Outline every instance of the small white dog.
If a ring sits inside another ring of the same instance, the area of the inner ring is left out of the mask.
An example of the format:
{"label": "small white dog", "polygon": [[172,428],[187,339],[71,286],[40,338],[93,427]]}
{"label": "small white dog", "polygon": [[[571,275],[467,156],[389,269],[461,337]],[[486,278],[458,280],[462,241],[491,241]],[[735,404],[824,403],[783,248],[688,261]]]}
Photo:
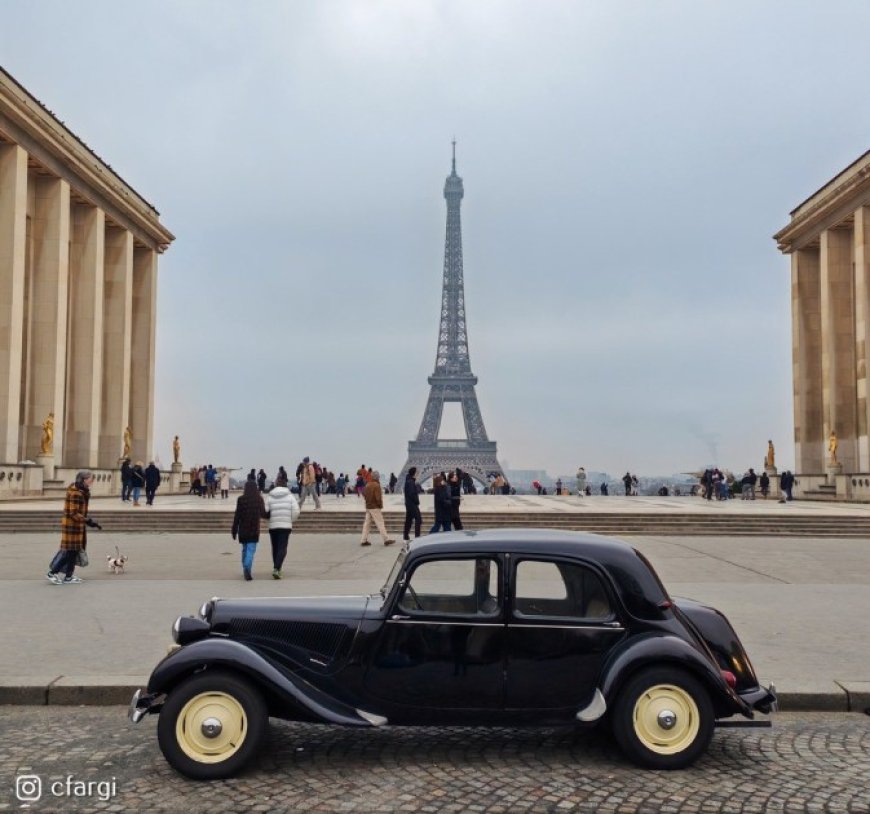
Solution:
{"label": "small white dog", "polygon": [[125,565],[128,560],[127,556],[120,553],[118,546],[116,546],[116,556],[107,555],[107,567],[109,571],[115,574],[121,574],[125,572]]}

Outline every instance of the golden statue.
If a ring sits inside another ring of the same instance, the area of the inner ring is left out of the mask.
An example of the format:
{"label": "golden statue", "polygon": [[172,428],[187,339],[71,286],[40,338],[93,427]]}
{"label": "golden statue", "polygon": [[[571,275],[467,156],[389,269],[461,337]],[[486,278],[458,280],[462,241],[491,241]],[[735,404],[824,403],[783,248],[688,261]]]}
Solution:
{"label": "golden statue", "polygon": [[54,413],[50,412],[42,425],[42,429],[43,433],[41,442],[40,455],[51,455],[53,451],[53,440],[54,418]]}
{"label": "golden statue", "polygon": [[837,456],[838,440],[835,432],[832,430],[830,434],[828,446],[828,450],[830,454],[830,463],[835,464],[837,463]]}
{"label": "golden statue", "polygon": [[178,434],[173,439],[172,447],[174,460],[175,464],[179,462],[181,448]]}
{"label": "golden statue", "polygon": [[767,453],[765,459],[765,467],[769,469],[774,468],[775,464],[775,452],[773,442],[769,439]]}
{"label": "golden statue", "polygon": [[129,458],[131,454],[132,442],[133,435],[129,424],[125,429],[123,435],[123,450],[122,457]]}

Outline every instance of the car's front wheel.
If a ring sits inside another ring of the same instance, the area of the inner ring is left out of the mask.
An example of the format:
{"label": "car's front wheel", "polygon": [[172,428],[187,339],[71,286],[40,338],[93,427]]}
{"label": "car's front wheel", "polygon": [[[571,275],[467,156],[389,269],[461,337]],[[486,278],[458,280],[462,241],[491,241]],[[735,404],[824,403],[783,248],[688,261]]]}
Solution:
{"label": "car's front wheel", "polygon": [[193,779],[213,779],[229,777],[239,771],[259,750],[268,728],[268,714],[262,695],[247,681],[230,673],[207,670],[190,677],[170,692],[160,712],[158,722],[158,743],[167,761],[179,772]]}
{"label": "car's front wheel", "polygon": [[629,680],[619,694],[612,716],[612,725],[615,738],[628,757],[641,766],[657,769],[679,769],[690,765],[706,750],[714,731],[714,713],[709,694],[697,679],[680,669],[664,668],[651,668],[640,672]]}

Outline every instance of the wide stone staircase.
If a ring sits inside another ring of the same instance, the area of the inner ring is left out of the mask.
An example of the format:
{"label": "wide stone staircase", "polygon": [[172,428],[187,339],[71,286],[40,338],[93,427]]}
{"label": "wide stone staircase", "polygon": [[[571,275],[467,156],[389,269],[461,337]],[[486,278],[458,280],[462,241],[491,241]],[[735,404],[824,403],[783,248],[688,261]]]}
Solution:
{"label": "wide stone staircase", "polygon": [[[870,515],[860,516],[791,513],[763,514],[648,512],[627,513],[589,511],[568,513],[524,511],[462,512],[464,528],[472,530],[494,528],[544,528],[581,531],[609,535],[763,536],[827,537],[870,538]],[[232,521],[232,512],[184,510],[162,511],[158,508],[124,509],[106,509],[92,507],[91,515],[107,530],[116,533],[200,533],[228,534]],[[364,512],[358,511],[304,511],[294,525],[294,533],[360,533]],[[0,511],[0,534],[21,533],[59,533],[60,512],[55,510],[9,510]],[[384,511],[388,530],[399,539],[404,518],[403,511]],[[423,512],[423,532],[433,525],[433,515]]]}

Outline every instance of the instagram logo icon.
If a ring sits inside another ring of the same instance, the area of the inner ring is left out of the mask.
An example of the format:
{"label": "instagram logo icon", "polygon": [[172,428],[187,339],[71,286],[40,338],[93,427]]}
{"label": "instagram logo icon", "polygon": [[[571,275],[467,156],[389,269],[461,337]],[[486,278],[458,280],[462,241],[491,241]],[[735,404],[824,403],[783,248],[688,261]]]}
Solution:
{"label": "instagram logo icon", "polygon": [[42,795],[42,782],[40,777],[36,775],[18,775],[15,780],[15,791],[17,799],[24,803],[30,803],[39,801]]}

